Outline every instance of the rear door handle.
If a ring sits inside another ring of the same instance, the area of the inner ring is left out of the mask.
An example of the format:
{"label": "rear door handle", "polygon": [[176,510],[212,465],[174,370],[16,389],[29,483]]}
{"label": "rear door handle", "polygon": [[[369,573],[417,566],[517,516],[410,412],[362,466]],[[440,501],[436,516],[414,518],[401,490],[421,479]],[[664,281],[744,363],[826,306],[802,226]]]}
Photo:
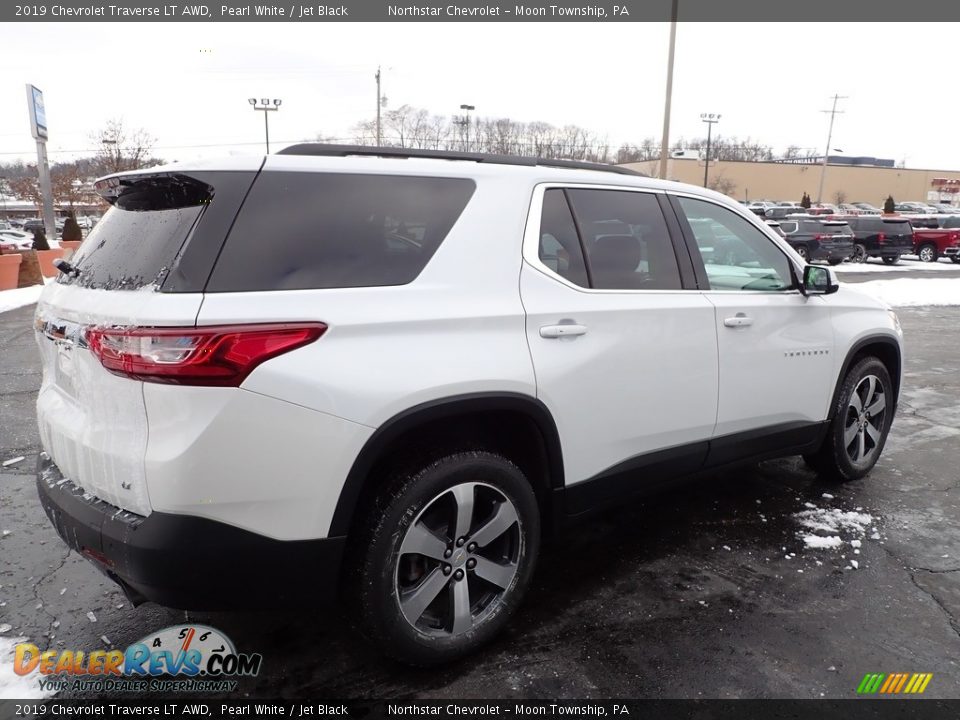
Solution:
{"label": "rear door handle", "polygon": [[742,313],[739,313],[733,317],[725,318],[723,322],[726,327],[745,327],[753,324],[753,319]]}
{"label": "rear door handle", "polygon": [[549,339],[584,335],[587,331],[587,327],[582,325],[572,324],[561,324],[559,325],[550,325],[541,327],[539,332],[541,337]]}

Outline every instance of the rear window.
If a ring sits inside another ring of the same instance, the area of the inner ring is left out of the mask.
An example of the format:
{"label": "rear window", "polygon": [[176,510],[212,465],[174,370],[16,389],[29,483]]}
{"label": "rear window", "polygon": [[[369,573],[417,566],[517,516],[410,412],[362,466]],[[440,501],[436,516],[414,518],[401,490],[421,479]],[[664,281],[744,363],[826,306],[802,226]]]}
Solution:
{"label": "rear window", "polygon": [[71,261],[80,273],[75,277],[60,273],[56,282],[97,289],[122,290],[161,286],[192,229],[212,198],[212,188],[203,182],[183,176],[164,175],[128,178],[113,182],[108,190],[97,189],[114,204],[86,238]]}
{"label": "rear window", "polygon": [[824,234],[831,234],[835,235],[852,234],[852,228],[846,223],[823,223],[821,226],[820,232]]}
{"label": "rear window", "polygon": [[237,218],[206,289],[214,292],[314,289],[403,285],[414,280],[427,264],[465,208],[476,187],[472,179],[291,172],[265,172],[257,179]]}

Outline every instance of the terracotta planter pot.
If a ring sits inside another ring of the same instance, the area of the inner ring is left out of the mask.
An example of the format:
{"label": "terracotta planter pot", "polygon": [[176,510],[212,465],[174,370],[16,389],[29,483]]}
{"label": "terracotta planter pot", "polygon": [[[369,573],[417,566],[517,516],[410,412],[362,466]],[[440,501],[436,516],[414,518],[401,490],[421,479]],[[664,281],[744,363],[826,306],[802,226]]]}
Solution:
{"label": "terracotta planter pot", "polygon": [[41,273],[45,277],[56,277],[59,272],[53,265],[53,261],[63,257],[66,251],[62,247],[49,250],[40,250],[36,251]]}
{"label": "terracotta planter pot", "polygon": [[17,253],[0,255],[0,291],[18,288],[19,269],[22,259],[21,255]]}

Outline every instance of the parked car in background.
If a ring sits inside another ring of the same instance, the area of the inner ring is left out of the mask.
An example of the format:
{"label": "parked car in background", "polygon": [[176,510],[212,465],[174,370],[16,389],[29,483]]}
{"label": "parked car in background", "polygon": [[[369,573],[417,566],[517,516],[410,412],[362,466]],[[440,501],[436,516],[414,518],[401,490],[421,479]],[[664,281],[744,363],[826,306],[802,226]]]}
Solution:
{"label": "parked car in background", "polygon": [[869,257],[879,257],[887,264],[897,264],[902,254],[913,252],[913,228],[908,218],[890,215],[876,216],[859,215],[842,217],[850,226],[854,234],[854,249],[851,258],[852,262],[866,262]]}
{"label": "parked car in background", "polygon": [[833,265],[839,264],[852,255],[854,250],[854,233],[846,221],[821,219],[817,217],[794,217],[780,221],[780,227],[788,243],[807,261],[824,260]]}
{"label": "parked car in background", "polygon": [[933,206],[938,209],[941,214],[960,214],[960,206],[957,206],[946,203],[933,203]]}
{"label": "parked car in background", "polygon": [[851,203],[840,203],[837,207],[839,212],[845,214],[853,215],[857,215],[862,214],[863,211],[858,207]]}
{"label": "parked car in background", "polygon": [[804,208],[797,206],[776,206],[767,208],[763,215],[764,219],[779,220],[798,214],[807,214]]}
{"label": "parked car in background", "polygon": [[[921,228],[914,226],[914,243],[913,254],[917,255],[922,262],[937,262],[940,257],[948,257],[953,263],[960,263],[960,227],[953,228],[927,227]],[[960,222],[960,217],[956,218]]]}
{"label": "parked car in background", "polygon": [[10,223],[0,223],[0,244],[19,250],[26,250],[32,247],[34,240],[33,234],[16,229]]}
{"label": "parked car in background", "polygon": [[765,220],[765,224],[773,229],[776,234],[782,238],[785,238],[785,234],[782,229],[780,222],[773,220]]}
{"label": "parked car in background", "polygon": [[932,206],[925,203],[914,201],[907,201],[894,204],[894,211],[899,213],[922,214],[938,214],[938,211]]}
{"label": "parked car in background", "polygon": [[881,208],[879,208],[869,203],[863,202],[856,202],[851,204],[860,210],[860,214],[881,214],[882,212]]}
{"label": "parked car in background", "polygon": [[837,206],[829,203],[817,203],[807,210],[807,213],[811,215],[829,215],[836,214],[840,211]]}
{"label": "parked car in background", "polygon": [[904,215],[914,228],[940,228],[940,222],[939,218],[943,215],[933,215],[925,214],[921,215],[909,214]]}
{"label": "parked car in background", "polygon": [[751,201],[747,207],[749,210],[762,217],[764,217],[768,209],[777,207],[777,204],[771,201],[767,201]]}

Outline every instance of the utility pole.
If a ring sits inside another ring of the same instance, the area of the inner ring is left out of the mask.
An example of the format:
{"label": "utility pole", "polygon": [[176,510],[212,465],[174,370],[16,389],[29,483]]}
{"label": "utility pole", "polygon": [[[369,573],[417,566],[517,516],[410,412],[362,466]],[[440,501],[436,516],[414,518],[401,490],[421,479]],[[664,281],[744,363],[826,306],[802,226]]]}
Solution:
{"label": "utility pole", "polygon": [[703,187],[706,188],[708,184],[708,178],[710,155],[712,132],[712,125],[719,122],[721,116],[720,114],[704,113],[700,115],[702,122],[708,123],[708,133],[706,151]]}
{"label": "utility pole", "polygon": [[666,179],[669,147],[669,132],[671,108],[676,29],[678,10],[678,0],[672,0],[670,34],[668,56],[668,61],[664,116],[663,131],[662,135],[659,174],[659,179]]}
{"label": "utility pole", "polygon": [[381,69],[379,65],[375,76],[377,92],[376,132],[376,144],[379,148],[381,145],[381,107],[382,103],[381,96]]}
{"label": "utility pole", "polygon": [[838,101],[842,99],[848,99],[848,96],[840,96],[836,93],[833,97],[832,110],[823,110],[821,112],[830,114],[830,119],[827,142],[823,160],[816,203],[822,203],[822,195],[831,143],[835,114],[844,114],[836,109]]}

